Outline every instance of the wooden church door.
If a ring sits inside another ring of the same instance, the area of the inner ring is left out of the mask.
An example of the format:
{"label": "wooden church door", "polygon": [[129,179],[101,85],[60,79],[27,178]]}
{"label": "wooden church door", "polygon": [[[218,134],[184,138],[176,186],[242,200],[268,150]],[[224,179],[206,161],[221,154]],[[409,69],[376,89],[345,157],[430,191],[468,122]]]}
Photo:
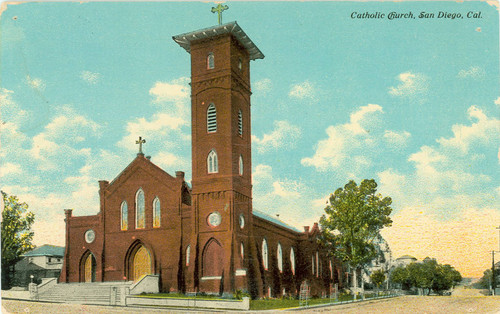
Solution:
{"label": "wooden church door", "polygon": [[224,260],[223,255],[223,251],[221,246],[215,239],[211,239],[208,243],[203,253],[202,276],[205,277],[218,277],[222,275],[223,265]]}
{"label": "wooden church door", "polygon": [[149,253],[147,249],[143,246],[141,246],[137,251],[134,257],[133,264],[133,281],[137,281],[143,277],[143,276],[148,275],[152,273],[151,264],[151,258]]}
{"label": "wooden church door", "polygon": [[95,280],[95,260],[92,254],[89,254],[86,259],[85,261],[84,268],[84,281],[87,282],[94,282]]}

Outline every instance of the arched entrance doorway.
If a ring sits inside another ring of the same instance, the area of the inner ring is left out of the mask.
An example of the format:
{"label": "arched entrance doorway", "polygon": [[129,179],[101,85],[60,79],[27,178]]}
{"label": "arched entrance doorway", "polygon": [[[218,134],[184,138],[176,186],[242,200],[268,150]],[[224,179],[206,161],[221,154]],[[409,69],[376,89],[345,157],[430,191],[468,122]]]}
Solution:
{"label": "arched entrance doorway", "polygon": [[83,276],[82,281],[87,282],[94,282],[96,277],[96,262],[95,258],[92,253],[88,253],[86,257],[84,258],[82,270]]}
{"label": "arched entrance doorway", "polygon": [[132,271],[133,281],[137,281],[146,275],[152,274],[152,269],[151,256],[149,252],[145,247],[141,245],[137,250],[133,258],[132,265]]}
{"label": "arched entrance doorway", "polygon": [[212,238],[207,243],[203,252],[202,269],[202,277],[219,277],[222,275],[223,267],[223,252],[222,247],[218,241]]}

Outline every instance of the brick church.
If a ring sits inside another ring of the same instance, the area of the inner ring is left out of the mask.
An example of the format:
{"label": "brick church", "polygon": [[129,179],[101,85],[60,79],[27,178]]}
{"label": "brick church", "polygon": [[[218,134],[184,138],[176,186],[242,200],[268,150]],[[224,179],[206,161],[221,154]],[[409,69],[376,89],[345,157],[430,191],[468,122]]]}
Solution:
{"label": "brick church", "polygon": [[[248,292],[254,297],[296,295],[301,283],[307,279],[312,295],[325,295],[336,282],[342,285],[341,266],[317,244],[318,224],[300,231],[275,218],[252,209],[251,115],[250,61],[265,57],[236,22],[232,22],[175,36],[174,41],[191,54],[192,171],[192,187],[187,184],[182,171],[177,171],[173,177],[157,166],[140,150],[134,160],[112,181],[99,181],[100,211],[93,216],[73,216],[71,209],[66,210],[66,251],[60,282],[138,281],[146,275],[158,275],[160,291],[222,293],[233,293],[237,290]],[[138,144],[142,146],[143,141],[140,137]]]}

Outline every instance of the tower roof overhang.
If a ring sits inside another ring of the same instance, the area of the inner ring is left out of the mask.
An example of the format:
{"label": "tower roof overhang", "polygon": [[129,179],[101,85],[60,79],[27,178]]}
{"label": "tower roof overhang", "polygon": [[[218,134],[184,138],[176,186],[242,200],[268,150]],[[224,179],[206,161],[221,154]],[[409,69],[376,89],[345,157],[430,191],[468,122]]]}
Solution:
{"label": "tower roof overhang", "polygon": [[227,34],[232,34],[241,44],[249,52],[250,60],[263,59],[264,57],[263,53],[259,49],[246,34],[237,23],[236,21],[235,21],[224,24],[210,27],[183,34],[177,35],[172,37],[175,42],[176,42],[189,53],[190,53],[191,42],[199,40],[206,39],[217,36]]}

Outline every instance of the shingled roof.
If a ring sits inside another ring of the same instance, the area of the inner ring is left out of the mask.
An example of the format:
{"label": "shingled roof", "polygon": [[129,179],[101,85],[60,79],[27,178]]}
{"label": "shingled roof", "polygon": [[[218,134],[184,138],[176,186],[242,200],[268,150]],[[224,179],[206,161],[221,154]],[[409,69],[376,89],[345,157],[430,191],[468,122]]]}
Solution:
{"label": "shingled roof", "polygon": [[25,257],[43,256],[58,257],[62,257],[64,256],[65,248],[63,247],[51,245],[43,245],[43,246],[36,248],[33,250],[23,255]]}

